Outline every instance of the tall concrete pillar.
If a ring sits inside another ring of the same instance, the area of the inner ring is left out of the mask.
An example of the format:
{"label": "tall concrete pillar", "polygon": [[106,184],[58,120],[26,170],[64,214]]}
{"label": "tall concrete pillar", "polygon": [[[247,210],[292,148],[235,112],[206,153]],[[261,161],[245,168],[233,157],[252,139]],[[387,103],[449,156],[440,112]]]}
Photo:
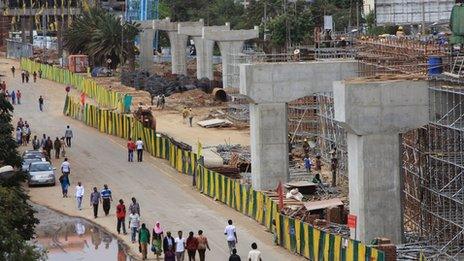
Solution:
{"label": "tall concrete pillar", "polygon": [[240,93],[246,95],[251,99],[250,106],[250,136],[252,167],[252,183],[254,189],[259,190],[275,189],[279,181],[287,182],[289,177],[287,129],[287,103],[294,100],[314,93],[331,91],[333,81],[349,78],[357,75],[357,63],[353,61],[345,61],[325,62],[282,63],[240,64]]}
{"label": "tall concrete pillar", "polygon": [[172,73],[175,74],[187,75],[187,69],[186,58],[187,52],[186,48],[188,37],[187,35],[181,35],[176,32],[178,31],[167,31],[171,47],[171,57],[172,69]]}
{"label": "tall concrete pillar", "polygon": [[226,22],[225,26],[206,26],[202,27],[196,26],[186,26],[185,24],[179,23],[178,28],[178,33],[187,35],[192,36],[195,44],[196,51],[197,73],[197,79],[207,78],[211,80],[213,79],[213,54],[214,42],[215,41],[203,38],[203,32],[207,31],[211,32],[218,31],[226,31],[230,30],[230,24]]}
{"label": "tall concrete pillar", "polygon": [[338,82],[334,83],[335,119],[341,122],[347,132],[349,189],[350,213],[357,216],[357,239],[363,242],[369,242],[376,237],[382,236],[389,238],[396,244],[402,241],[401,181],[400,138],[399,134],[424,125],[428,123],[428,87],[425,81],[403,81],[376,81],[378,82],[354,81]]}
{"label": "tall concrete pillar", "polygon": [[153,64],[153,42],[154,38],[155,30],[151,29],[142,29],[141,33],[139,34],[140,40],[140,56],[139,54],[140,60],[140,65],[142,69],[144,69],[149,70]]}
{"label": "tall concrete pillar", "polygon": [[222,58],[223,87],[238,87],[240,82],[234,82],[230,81],[233,75],[231,75],[233,70],[232,65],[233,61],[230,59],[234,56],[242,52],[243,45],[245,40],[253,39],[258,37],[259,33],[259,29],[256,25],[255,28],[251,30],[241,30],[219,31],[205,31],[203,34],[203,38],[205,39],[217,41],[220,49]]}
{"label": "tall concrete pillar", "polygon": [[[250,126],[251,146],[252,183],[253,188],[259,190],[264,189],[275,188],[279,181],[286,183],[289,177],[288,160],[288,147],[287,134],[288,132],[287,103],[260,103],[258,104],[250,104]],[[265,175],[255,175],[258,173],[265,173]]]}

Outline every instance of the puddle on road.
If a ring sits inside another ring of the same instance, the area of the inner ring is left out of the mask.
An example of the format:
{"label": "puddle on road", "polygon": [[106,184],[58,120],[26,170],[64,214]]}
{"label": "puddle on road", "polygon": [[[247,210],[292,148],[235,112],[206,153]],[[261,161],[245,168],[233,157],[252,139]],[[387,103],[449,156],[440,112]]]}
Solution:
{"label": "puddle on road", "polygon": [[49,261],[76,260],[92,260],[105,261],[109,260],[126,261],[130,261],[135,260],[126,253],[126,247],[114,237],[99,226],[80,218],[69,217],[39,205],[32,204],[34,208],[37,212],[36,216],[40,221],[36,228],[36,232],[37,238],[34,242],[48,250],[47,256]]}

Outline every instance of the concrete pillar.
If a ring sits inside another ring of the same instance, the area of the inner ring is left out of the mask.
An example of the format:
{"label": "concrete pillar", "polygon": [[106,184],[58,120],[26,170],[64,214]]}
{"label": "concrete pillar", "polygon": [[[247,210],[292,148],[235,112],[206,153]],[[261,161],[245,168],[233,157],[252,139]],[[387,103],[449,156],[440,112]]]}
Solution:
{"label": "concrete pillar", "polygon": [[[287,115],[287,103],[262,103],[260,104],[250,104],[250,125],[251,145],[252,183],[253,188],[257,190],[264,190],[277,187],[279,181],[286,183],[289,177],[288,160],[288,149],[287,132],[288,134],[287,124],[288,120]],[[265,173],[265,175],[257,175],[257,173]]]}
{"label": "concrete pillar", "polygon": [[222,69],[223,87],[237,87],[233,82],[232,76],[234,72],[233,64],[234,60],[233,61],[234,57],[242,52],[245,40],[239,40],[235,41],[219,41],[218,43],[222,57]]}
{"label": "concrete pillar", "polygon": [[181,35],[176,32],[178,31],[167,31],[171,47],[171,55],[172,69],[172,73],[175,74],[187,75],[187,69],[186,58],[187,52],[186,48],[188,37],[187,35]]}
{"label": "concrete pillar", "polygon": [[142,69],[150,70],[151,67],[153,63],[153,42],[154,38],[155,30],[151,29],[143,29],[139,35],[140,39],[140,56],[139,54],[140,60],[140,65]]}
{"label": "concrete pillar", "polygon": [[[226,31],[230,30],[230,25],[231,24],[227,23],[223,26],[200,26],[196,25],[192,26],[185,23],[178,23],[178,33],[181,34],[192,36],[194,40],[196,51],[197,73],[197,79],[207,78],[211,80],[213,79],[213,55],[214,41],[212,40],[203,38],[203,34],[206,30],[207,32],[222,31]],[[200,24],[204,21],[200,20]]]}
{"label": "concrete pillar", "polygon": [[[396,244],[401,243],[403,231],[401,200],[401,180],[400,139],[399,134],[424,125],[428,123],[428,84],[423,81],[398,81],[368,82],[364,80],[360,81],[335,82],[333,87],[335,108],[335,119],[341,122],[347,132],[349,189],[350,213],[357,216],[357,239],[363,242],[369,242],[376,237],[381,236],[389,238]],[[354,230],[351,234],[354,238]]]}
{"label": "concrete pillar", "polygon": [[[259,33],[259,27],[255,26],[255,28],[251,30],[241,30],[219,31],[203,31],[203,38],[206,39],[217,41],[220,49],[222,58],[223,87],[238,87],[239,83],[237,78],[237,82],[231,82],[233,70],[232,65],[231,56],[241,53],[243,46],[245,40],[253,39],[258,37]],[[236,73],[238,79],[238,70]]]}
{"label": "concrete pillar", "polygon": [[195,45],[196,50],[197,68],[197,79],[207,78],[211,80],[214,78],[213,71],[213,55],[214,41],[206,39],[204,39],[200,36],[193,37]]}
{"label": "concrete pillar", "polygon": [[250,106],[250,135],[252,166],[252,183],[254,188],[258,190],[275,189],[279,181],[287,182],[289,177],[287,129],[287,103],[294,100],[314,93],[331,91],[333,81],[349,78],[357,75],[357,65],[355,61],[346,60],[331,62],[279,63],[240,64],[240,93],[246,95],[252,100]]}

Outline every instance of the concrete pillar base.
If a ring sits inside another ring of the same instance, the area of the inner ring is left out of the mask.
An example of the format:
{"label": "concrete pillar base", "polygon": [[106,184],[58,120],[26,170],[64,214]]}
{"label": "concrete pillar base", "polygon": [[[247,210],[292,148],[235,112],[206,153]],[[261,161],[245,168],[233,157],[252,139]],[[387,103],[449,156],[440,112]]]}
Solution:
{"label": "concrete pillar base", "polygon": [[211,80],[214,78],[213,71],[213,62],[212,64],[213,55],[214,41],[202,38],[201,35],[197,37],[193,37],[195,45],[196,50],[197,68],[197,79],[207,78]]}
{"label": "concrete pillar base", "polygon": [[[390,239],[395,243],[400,243],[402,239],[401,181],[400,176],[400,164],[399,149],[400,139],[398,133],[388,134],[375,134],[359,136],[348,132],[347,137],[348,156],[349,160],[348,169],[349,179],[350,213],[357,215],[357,239],[363,242],[369,242],[376,237],[383,236]],[[354,238],[354,229],[352,232],[352,238]]]}
{"label": "concrete pillar base", "polygon": [[169,38],[171,47],[172,67],[172,73],[175,74],[187,75],[186,54],[186,47],[188,36],[179,34],[175,31],[167,31]]}
{"label": "concrete pillar base", "polygon": [[266,103],[264,104],[250,104],[250,136],[255,138],[251,139],[252,185],[255,190],[262,190],[275,189],[280,181],[284,183],[288,181],[289,174],[288,167],[287,112],[287,103]]}

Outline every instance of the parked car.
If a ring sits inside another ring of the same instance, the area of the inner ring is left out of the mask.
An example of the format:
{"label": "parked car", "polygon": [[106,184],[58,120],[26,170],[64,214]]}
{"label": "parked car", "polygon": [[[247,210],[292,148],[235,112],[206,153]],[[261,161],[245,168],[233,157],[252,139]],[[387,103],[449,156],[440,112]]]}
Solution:
{"label": "parked car", "polygon": [[55,186],[56,178],[54,171],[56,168],[53,167],[50,162],[46,161],[37,161],[39,162],[34,162],[30,163],[28,170],[28,186],[46,184]]}
{"label": "parked car", "polygon": [[43,155],[33,154],[24,154],[22,158],[22,170],[24,171],[28,171],[29,165],[33,162],[38,162],[45,161],[45,158],[41,156]]}

